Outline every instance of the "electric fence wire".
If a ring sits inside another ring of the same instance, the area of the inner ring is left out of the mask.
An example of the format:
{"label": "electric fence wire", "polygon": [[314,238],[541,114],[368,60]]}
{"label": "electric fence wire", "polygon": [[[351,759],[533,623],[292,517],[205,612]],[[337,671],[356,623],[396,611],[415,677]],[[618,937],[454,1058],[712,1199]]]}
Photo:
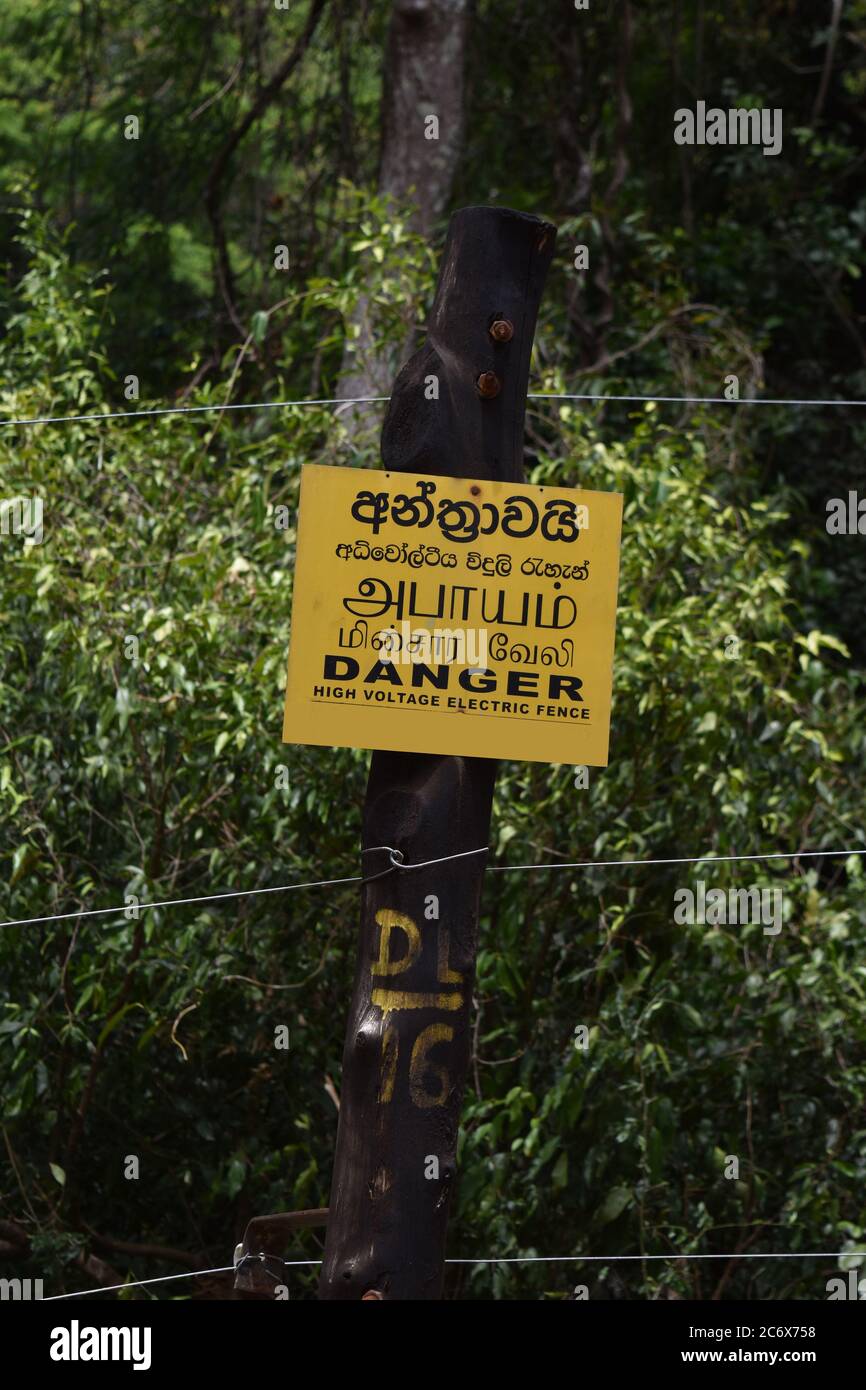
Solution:
{"label": "electric fence wire", "polygon": [[[123,915],[161,908],[338,885],[370,882],[398,870],[408,872],[470,856],[487,853],[489,845],[416,863],[405,863],[401,852],[388,845],[365,848],[361,853],[388,852],[392,868],[367,876],[360,875],[242,890],[152,902],[144,902],[100,909],[80,909],[62,913],[0,922],[0,928],[34,925],[73,919]],[[520,872],[574,869],[602,869],[620,867],[643,867],[682,864],[706,864],[734,862],[848,857],[866,854],[864,847],[834,850],[800,850],[793,852],[771,852],[755,854],[664,858],[560,862],[489,866],[486,872]]]}
{"label": "electric fence wire", "polygon": [[[324,398],[254,402],[216,403],[185,407],[180,406],[151,408],[133,411],[105,412],[77,415],[28,417],[0,420],[0,429],[31,425],[76,422],[94,422],[133,418],[241,410],[252,410],[315,406],[345,406],[388,402],[391,396],[362,396],[344,399]],[[846,399],[805,399],[746,397],[740,398],[689,396],[671,396],[529,392],[526,399],[611,402],[745,405],[765,405],[803,407],[863,407],[866,401]]]}
{"label": "electric fence wire", "polygon": [[[791,1252],[686,1254],[674,1253],[668,1254],[536,1256],[494,1257],[467,1257],[447,1258],[444,1264],[467,1265],[497,1264],[606,1263],[633,1261],[722,1260],[772,1259],[821,1259],[863,1256],[866,1251],[849,1251],[827,1252]],[[141,1280],[50,1296],[40,1301],[56,1301],[87,1296],[91,1294],[111,1292],[187,1278],[196,1278],[233,1271],[236,1265]],[[322,1260],[281,1261],[285,1268],[304,1266],[321,1266]]]}

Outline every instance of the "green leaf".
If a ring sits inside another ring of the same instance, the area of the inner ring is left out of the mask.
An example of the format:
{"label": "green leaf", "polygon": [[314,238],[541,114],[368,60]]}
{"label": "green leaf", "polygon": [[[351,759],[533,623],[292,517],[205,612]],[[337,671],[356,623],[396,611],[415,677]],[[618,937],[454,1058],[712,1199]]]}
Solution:
{"label": "green leaf", "polygon": [[266,335],[269,318],[269,314],[265,311],[259,310],[252,315],[251,324],[251,334],[255,343],[259,345],[263,343]]}
{"label": "green leaf", "polygon": [[599,1225],[605,1225],[617,1219],[631,1202],[632,1198],[632,1192],[630,1188],[622,1186],[616,1186],[609,1192],[601,1206],[596,1213],[595,1219]]}
{"label": "green leaf", "polygon": [[99,1035],[97,1043],[97,1049],[101,1048],[102,1044],[119,1025],[127,1013],[134,1009],[144,1009],[143,1005],[135,1001],[131,1001],[126,1004],[109,1019],[104,1026]]}

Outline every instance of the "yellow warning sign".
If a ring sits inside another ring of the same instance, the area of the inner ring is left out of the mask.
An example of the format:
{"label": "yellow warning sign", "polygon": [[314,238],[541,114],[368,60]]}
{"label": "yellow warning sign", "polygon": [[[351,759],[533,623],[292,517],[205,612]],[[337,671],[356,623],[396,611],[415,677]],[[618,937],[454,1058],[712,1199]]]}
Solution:
{"label": "yellow warning sign", "polygon": [[622,506],[621,495],[565,488],[391,473],[369,473],[349,468],[306,465],[302,476],[283,742],[603,766],[607,765]]}

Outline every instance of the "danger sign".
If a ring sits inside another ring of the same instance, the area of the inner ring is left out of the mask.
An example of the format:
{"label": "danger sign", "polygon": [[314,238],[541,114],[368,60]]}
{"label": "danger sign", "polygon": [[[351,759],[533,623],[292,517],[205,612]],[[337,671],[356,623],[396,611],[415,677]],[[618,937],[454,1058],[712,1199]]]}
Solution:
{"label": "danger sign", "polygon": [[622,503],[619,494],[478,480],[362,472],[355,469],[309,465],[303,468],[283,742],[603,766],[607,765]]}

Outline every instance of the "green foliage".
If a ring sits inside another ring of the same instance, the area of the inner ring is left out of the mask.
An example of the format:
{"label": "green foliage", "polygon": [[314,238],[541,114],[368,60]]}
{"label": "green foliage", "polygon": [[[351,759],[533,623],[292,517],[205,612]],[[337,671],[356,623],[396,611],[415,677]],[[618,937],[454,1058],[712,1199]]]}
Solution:
{"label": "green foliage", "polygon": [[[263,112],[228,171],[221,212],[235,285],[237,323],[221,298],[203,187],[218,151],[303,23],[302,11],[146,0],[135,13],[10,0],[0,16],[0,156],[5,169],[0,410],[6,419],[266,401],[271,407],[0,429],[0,494],[45,497],[45,543],[0,538],[0,1028],[0,1208],[29,1237],[28,1271],[58,1292],[92,1284],[84,1262],[93,1249],[130,1279],[225,1263],[251,1214],[327,1204],[345,1019],[355,962],[357,897],[353,886],[258,892],[355,873],[367,759],[362,752],[280,744],[300,467],[305,462],[375,465],[372,437],[348,437],[339,414],[276,402],[331,393],[361,309],[389,374],[426,315],[437,259],[399,206],[368,191],[375,174],[385,4],[329,8],[297,80]],[[824,532],[824,499],[859,485],[864,426],[849,412],[530,401],[527,461],[533,481],[620,491],[625,501],[611,762],[576,791],[570,767],[502,764],[490,840],[499,863],[704,859],[700,862],[488,874],[476,989],[476,1028],[449,1251],[457,1256],[571,1255],[574,1264],[450,1266],[449,1293],[463,1298],[566,1298],[580,1281],[598,1298],[821,1297],[834,1261],[579,1263],[579,1256],[863,1249],[866,1163],[866,915],[861,857],[712,864],[723,855],[863,846],[863,549]],[[826,29],[784,6],[658,4],[636,24],[628,175],[614,195],[616,6],[580,16],[530,0],[509,23],[485,0],[475,13],[467,144],[455,201],[507,203],[554,217],[562,234],[537,337],[533,390],[713,397],[732,371],[746,394],[862,398],[863,202],[855,156],[866,10],[849,3],[823,116],[812,112]],[[672,108],[700,86],[713,100],[784,106],[785,151],[777,161],[743,149],[679,152],[670,139]],[[723,888],[751,883],[784,891],[784,927],[675,925],[674,892],[700,879]],[[137,150],[118,133],[126,113],[139,112],[145,137]],[[585,198],[575,194],[576,140],[592,173]],[[273,272],[273,245],[291,245],[291,274]],[[117,1242],[173,1248],[176,1256],[123,1253]],[[572,270],[574,244],[590,246],[591,276]],[[239,894],[134,913],[135,904]],[[297,1270],[291,1288],[311,1297],[316,1275]],[[65,919],[12,928],[2,922],[58,913]],[[316,1258],[318,1236],[303,1234],[296,1257]],[[123,394],[128,373],[141,376],[141,400]],[[273,1047],[278,1026],[290,1028],[290,1051]]]}

